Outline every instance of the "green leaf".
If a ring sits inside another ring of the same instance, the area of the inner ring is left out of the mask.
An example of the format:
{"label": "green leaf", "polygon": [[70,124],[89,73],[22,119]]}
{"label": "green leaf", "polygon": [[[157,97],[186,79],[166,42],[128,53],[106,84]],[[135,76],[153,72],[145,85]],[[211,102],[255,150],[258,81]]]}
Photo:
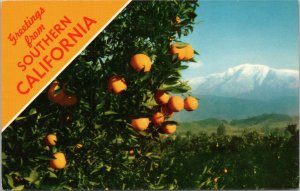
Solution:
{"label": "green leaf", "polygon": [[142,103],[142,105],[150,108],[154,106],[157,106],[158,105],[154,99],[151,99],[151,100],[145,103]]}
{"label": "green leaf", "polygon": [[12,188],[14,188],[14,183],[13,179],[10,175],[6,175],[8,185]]}
{"label": "green leaf", "polygon": [[24,189],[24,185],[20,185],[18,186],[13,188],[12,190],[19,191],[19,190],[23,190]]}
{"label": "green leaf", "polygon": [[145,156],[149,157],[154,153],[150,152],[148,153],[146,153]]}
{"label": "green leaf", "polygon": [[198,51],[194,50],[194,52],[196,55],[200,55],[200,53]]}
{"label": "green leaf", "polygon": [[107,111],[103,113],[105,114],[103,115],[114,115],[119,114],[117,112],[113,111]]}
{"label": "green leaf", "polygon": [[[53,147],[52,150],[53,153],[55,153],[59,150],[55,147]],[[56,159],[54,157],[51,159]]]}
{"label": "green leaf", "polygon": [[3,152],[2,153],[2,160],[6,160],[7,159],[7,155]]}
{"label": "green leaf", "polygon": [[35,187],[39,188],[41,183],[41,180],[38,180],[34,181],[34,183]]}
{"label": "green leaf", "polygon": [[49,177],[52,178],[57,178],[57,175],[53,172],[49,172]]}
{"label": "green leaf", "polygon": [[181,65],[179,68],[179,70],[184,70],[188,68],[190,66],[185,65]]}
{"label": "green leaf", "polygon": [[151,73],[150,72],[146,73],[142,78],[140,78],[141,83],[142,82],[150,78],[151,77]]}
{"label": "green leaf", "polygon": [[179,93],[184,93],[190,90],[191,88],[187,86],[172,86],[174,87],[161,88],[162,90],[169,91],[176,94]]}
{"label": "green leaf", "polygon": [[34,158],[36,159],[43,160],[47,160],[47,161],[55,159],[55,158],[48,155],[41,155]]}
{"label": "green leaf", "polygon": [[67,185],[63,185],[62,188],[68,190],[72,190],[72,187],[71,187]]}
{"label": "green leaf", "polygon": [[89,184],[93,186],[96,186],[100,184],[97,182],[89,181]]}
{"label": "green leaf", "polygon": [[33,183],[34,182],[38,179],[39,175],[37,171],[35,170],[38,168],[33,168],[35,169],[31,170],[29,177],[27,177],[23,178],[29,182],[29,183]]}
{"label": "green leaf", "polygon": [[33,182],[33,179],[29,177],[27,177],[23,178],[29,182],[29,183]]}
{"label": "green leaf", "polygon": [[21,117],[18,117],[14,120],[17,121],[22,120],[27,118],[25,117],[19,116]]}
{"label": "green leaf", "polygon": [[112,167],[108,165],[105,165],[107,173],[108,172],[110,172]]}
{"label": "green leaf", "polygon": [[37,113],[36,108],[32,108],[29,112],[29,115],[32,115]]}

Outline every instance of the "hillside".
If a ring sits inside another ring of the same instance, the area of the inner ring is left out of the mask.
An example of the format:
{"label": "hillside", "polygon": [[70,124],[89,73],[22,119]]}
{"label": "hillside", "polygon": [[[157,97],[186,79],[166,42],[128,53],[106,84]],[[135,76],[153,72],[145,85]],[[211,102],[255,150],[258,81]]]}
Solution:
{"label": "hillside", "polygon": [[178,133],[190,131],[193,133],[197,133],[202,131],[209,133],[216,132],[217,128],[220,124],[224,124],[227,130],[227,134],[237,134],[241,133],[245,130],[255,130],[264,132],[271,131],[275,129],[281,129],[285,128],[289,124],[298,124],[299,118],[281,114],[264,114],[260,115],[243,119],[233,120],[223,120],[212,118],[191,122],[181,122],[178,128]]}
{"label": "hillside", "polygon": [[203,119],[212,118],[223,119],[227,120],[238,119],[242,119],[259,115],[266,113],[286,114],[292,116],[297,116],[299,112],[298,109],[299,101],[297,96],[291,97],[283,97],[271,100],[256,100],[235,98],[215,96],[209,95],[195,96],[200,98],[199,107],[196,111],[190,112],[183,111],[178,113],[174,116],[174,119],[181,122],[185,122],[198,121]]}

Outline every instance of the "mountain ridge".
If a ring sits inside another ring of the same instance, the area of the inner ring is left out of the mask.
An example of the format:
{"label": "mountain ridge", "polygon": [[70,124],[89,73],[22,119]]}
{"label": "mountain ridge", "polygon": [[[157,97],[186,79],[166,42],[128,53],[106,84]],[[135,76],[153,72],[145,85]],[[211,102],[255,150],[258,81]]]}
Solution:
{"label": "mountain ridge", "polygon": [[209,95],[195,95],[195,97],[199,98],[199,108],[192,112],[182,111],[175,114],[174,119],[181,122],[194,121],[201,120],[209,118],[214,118],[226,120],[236,119],[240,119],[268,113],[280,114],[295,115],[295,116],[299,114],[299,107],[298,109],[299,102],[299,98],[296,96],[290,96],[282,97],[270,100],[255,100],[247,98],[239,98],[219,96]]}
{"label": "mountain ridge", "polygon": [[268,100],[280,97],[289,96],[298,96],[299,78],[299,71],[295,70],[287,69],[277,69],[269,67],[264,65],[254,64],[243,64],[230,68],[223,72],[211,74],[207,76],[203,77],[199,77],[193,78],[188,79],[196,94],[215,95],[220,96],[240,98],[246,98],[262,100]]}

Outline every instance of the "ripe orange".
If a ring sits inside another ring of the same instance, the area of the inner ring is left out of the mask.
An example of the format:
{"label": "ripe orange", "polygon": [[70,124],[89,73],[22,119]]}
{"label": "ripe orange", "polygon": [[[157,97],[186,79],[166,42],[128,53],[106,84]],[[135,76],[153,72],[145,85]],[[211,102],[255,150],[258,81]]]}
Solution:
{"label": "ripe orange", "polygon": [[56,90],[60,88],[59,86],[59,82],[58,81],[54,81],[50,86],[48,90],[48,96],[49,100],[53,101],[53,102],[58,104],[64,99],[65,95],[65,93],[63,89],[61,88],[57,94],[56,91]]}
{"label": "ripe orange", "polygon": [[[48,96],[49,100],[53,101],[53,102],[58,104],[62,106],[71,106],[77,103],[77,97],[75,96],[71,96],[66,94],[65,91],[65,87],[61,88],[59,87],[59,83],[58,81],[54,81],[50,86],[48,92]],[[56,94],[56,89],[57,89],[60,88],[59,92],[57,93]]]}
{"label": "ripe orange", "polygon": [[198,100],[195,98],[191,96],[190,96],[186,98],[185,97],[184,103],[184,107],[186,111],[192,111],[197,109],[198,107]]}
{"label": "ripe orange", "polygon": [[178,112],[182,110],[184,107],[184,103],[183,99],[179,96],[172,96],[169,101],[168,104],[169,109],[174,112]]}
{"label": "ripe orange", "polygon": [[177,122],[172,121],[168,121],[164,123],[163,122],[162,131],[166,134],[173,134],[176,130],[177,126]]}
{"label": "ripe orange", "polygon": [[176,16],[175,20],[178,25],[181,21],[180,17],[178,16]]}
{"label": "ripe orange", "polygon": [[194,56],[194,50],[190,44],[189,44],[184,48],[185,52],[184,60],[189,60],[193,58]]}
{"label": "ripe orange", "polygon": [[165,91],[161,90],[157,90],[159,91],[156,91],[154,98],[155,98],[156,103],[160,105],[167,104],[169,100],[170,97],[169,94],[168,95]]}
{"label": "ripe orange", "polygon": [[215,183],[217,183],[219,178],[217,177],[215,177],[214,180]]}
{"label": "ripe orange", "polygon": [[60,105],[65,106],[70,106],[75,105],[78,101],[76,96],[65,96],[62,100],[61,98]]}
{"label": "ripe orange", "polygon": [[83,145],[79,143],[75,145],[75,148],[78,150],[82,148],[83,146]]}
{"label": "ripe orange", "polygon": [[112,91],[116,94],[118,94],[127,89],[127,85],[126,84],[125,79],[119,76],[112,76],[109,80],[108,85],[108,89],[111,93]]}
{"label": "ripe orange", "polygon": [[162,113],[166,116],[170,117],[174,115],[174,112],[169,109],[168,105],[163,105],[162,108]]}
{"label": "ripe orange", "polygon": [[156,112],[152,117],[152,121],[154,125],[159,126],[163,123],[165,119],[164,120],[164,116],[163,113],[159,112]]}
{"label": "ripe orange", "polygon": [[179,59],[177,60],[184,60],[185,56],[185,49],[181,46],[178,44],[176,43],[171,45],[171,51],[170,49],[171,54],[178,54],[177,58]]}
{"label": "ripe orange", "polygon": [[227,174],[228,172],[228,171],[225,167],[224,169],[224,173]]}
{"label": "ripe orange", "polygon": [[131,148],[128,152],[129,157],[130,156],[134,156],[134,149]]}
{"label": "ripe orange", "polygon": [[53,101],[52,99],[53,102],[61,105],[61,104],[64,100],[66,96],[65,91],[62,89],[59,91],[60,92],[55,95],[54,96]]}
{"label": "ripe orange", "polygon": [[45,141],[46,145],[51,146],[55,146],[57,142],[57,136],[54,134],[49,134],[45,137]]}
{"label": "ripe orange", "polygon": [[151,68],[152,63],[150,57],[144,54],[134,54],[136,55],[132,56],[130,63],[133,68],[137,71],[141,71],[143,70],[145,72],[149,72]]}
{"label": "ripe orange", "polygon": [[67,162],[65,157],[64,153],[60,152],[57,152],[53,154],[53,157],[56,158],[50,161],[50,166],[54,169],[63,169],[66,165]]}
{"label": "ripe orange", "polygon": [[131,124],[134,129],[138,131],[142,131],[146,129],[147,129],[147,126],[148,128],[150,122],[149,118],[136,118],[138,119],[133,119],[131,120]]}
{"label": "ripe orange", "polygon": [[186,61],[192,59],[194,56],[194,50],[190,44],[180,44],[176,43],[171,45],[171,51],[170,49],[171,54],[178,54],[178,55],[177,59],[182,61],[182,60]]}

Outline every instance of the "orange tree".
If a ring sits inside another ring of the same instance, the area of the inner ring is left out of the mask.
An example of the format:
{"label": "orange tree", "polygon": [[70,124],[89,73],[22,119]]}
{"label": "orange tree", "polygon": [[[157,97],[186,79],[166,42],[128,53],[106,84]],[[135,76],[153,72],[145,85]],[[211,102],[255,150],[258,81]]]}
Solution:
{"label": "orange tree", "polygon": [[[172,94],[186,94],[190,89],[186,82],[181,81],[180,71],[188,67],[183,63],[188,60],[193,62],[191,46],[179,45],[179,53],[170,52],[170,45],[175,42],[179,42],[181,35],[188,35],[193,29],[197,2],[191,1],[173,1],[163,2],[159,1],[139,2],[130,3],[96,39],[78,56],[64,72],[59,75],[55,82],[42,93],[3,133],[3,188],[28,189],[103,189],[107,188],[128,189],[146,188],[150,189],[161,188],[176,188],[176,181],[164,179],[167,167],[161,163],[162,146],[160,136],[161,129],[151,123],[145,131],[135,131],[131,124],[131,119],[142,118],[150,118],[156,112],[161,111],[161,106],[155,102],[154,95],[157,90],[163,90]],[[151,69],[147,72],[145,65],[138,69],[131,62],[132,57],[137,54],[143,54],[148,56],[152,62]],[[114,75],[119,81],[115,92],[110,81]],[[189,48],[185,56],[178,58],[183,50],[180,46]],[[54,158],[59,155],[59,159]]]}

